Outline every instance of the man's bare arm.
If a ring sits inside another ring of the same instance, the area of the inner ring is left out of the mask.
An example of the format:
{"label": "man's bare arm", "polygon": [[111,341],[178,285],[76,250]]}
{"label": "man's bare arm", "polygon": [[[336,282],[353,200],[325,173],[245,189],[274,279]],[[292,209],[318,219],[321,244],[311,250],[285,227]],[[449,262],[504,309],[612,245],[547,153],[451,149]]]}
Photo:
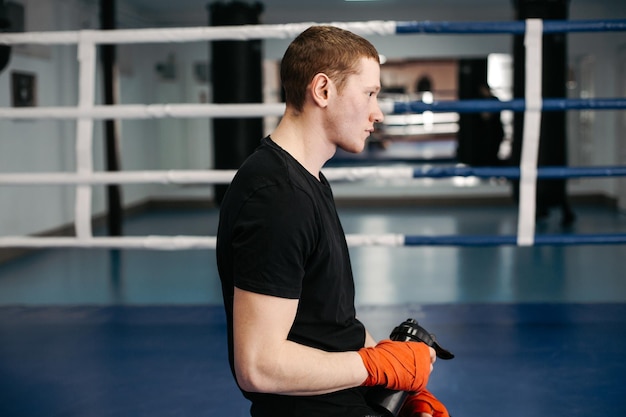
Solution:
{"label": "man's bare arm", "polygon": [[238,382],[242,389],[252,392],[276,393],[290,395],[312,395],[326,393],[361,385],[367,377],[368,373],[358,352],[328,352],[305,346],[286,339],[294,321],[298,305],[298,300],[281,298],[259,294],[235,288],[234,297],[234,343],[235,369]]}

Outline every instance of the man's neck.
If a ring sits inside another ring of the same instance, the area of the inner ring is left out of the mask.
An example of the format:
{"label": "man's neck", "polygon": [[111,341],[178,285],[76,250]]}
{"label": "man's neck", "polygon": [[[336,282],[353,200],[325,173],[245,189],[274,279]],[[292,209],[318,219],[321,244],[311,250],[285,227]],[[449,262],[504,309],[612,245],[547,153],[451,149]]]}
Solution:
{"label": "man's neck", "polygon": [[287,112],[277,127],[271,135],[272,140],[299,162],[302,166],[314,176],[319,179],[319,174],[323,166],[334,154],[336,150],[336,146],[328,141],[322,129],[320,128],[321,124],[314,122],[302,114],[294,115]]}

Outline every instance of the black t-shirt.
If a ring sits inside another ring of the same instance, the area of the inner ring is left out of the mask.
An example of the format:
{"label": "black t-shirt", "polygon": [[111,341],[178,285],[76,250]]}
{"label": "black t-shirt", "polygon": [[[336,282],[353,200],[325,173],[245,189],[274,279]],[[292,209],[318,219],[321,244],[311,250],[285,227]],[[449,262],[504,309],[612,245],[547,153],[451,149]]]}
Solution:
{"label": "black t-shirt", "polygon": [[[233,295],[234,287],[262,294],[300,300],[295,320],[288,337],[294,342],[328,351],[353,351],[363,347],[365,338],[364,326],[355,318],[353,277],[345,236],[337,214],[331,188],[321,173],[319,181],[268,137],[264,139],[253,155],[248,158],[238,171],[222,201],[217,242],[217,259],[228,325],[229,357],[233,368],[232,325]],[[252,416],[358,416],[367,415],[369,411],[364,404],[361,387],[324,395],[300,397],[243,392],[253,403]]]}

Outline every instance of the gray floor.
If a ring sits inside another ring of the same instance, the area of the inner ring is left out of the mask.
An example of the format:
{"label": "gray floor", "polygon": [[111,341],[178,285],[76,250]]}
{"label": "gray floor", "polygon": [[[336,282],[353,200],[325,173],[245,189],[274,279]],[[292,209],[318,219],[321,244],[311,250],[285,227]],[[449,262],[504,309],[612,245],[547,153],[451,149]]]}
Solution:
{"label": "gray floor", "polygon": [[[394,305],[410,303],[622,302],[626,301],[626,245],[568,245],[527,247],[505,246],[471,247],[424,246],[404,247],[353,247],[351,252],[359,305]],[[220,305],[221,301],[214,252],[210,250],[168,251],[134,250],[50,249],[33,253],[0,266],[0,305]],[[401,207],[344,207],[339,209],[346,233],[403,233],[409,235],[515,235],[517,207],[505,205],[487,207],[469,206]],[[218,210],[214,209],[153,210],[127,219],[124,232],[128,235],[164,234],[215,235]],[[560,229],[558,211],[537,226],[537,233],[552,234],[626,233],[626,216],[609,207],[601,205],[576,205],[577,223],[569,230]]]}

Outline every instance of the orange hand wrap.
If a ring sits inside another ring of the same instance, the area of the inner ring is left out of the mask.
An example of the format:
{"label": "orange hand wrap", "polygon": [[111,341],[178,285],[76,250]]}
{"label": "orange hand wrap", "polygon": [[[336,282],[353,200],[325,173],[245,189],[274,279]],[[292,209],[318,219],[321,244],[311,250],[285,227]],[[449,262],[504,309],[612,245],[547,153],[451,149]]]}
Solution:
{"label": "orange hand wrap", "polygon": [[445,406],[427,390],[425,389],[417,393],[408,397],[399,414],[399,417],[410,417],[421,416],[421,413],[426,413],[431,415],[434,417],[449,417],[449,414]]}
{"label": "orange hand wrap", "polygon": [[383,340],[374,347],[363,348],[358,351],[369,374],[363,385],[368,386],[381,385],[393,390],[417,392],[423,390],[426,386],[431,370],[430,348],[425,343]]}

